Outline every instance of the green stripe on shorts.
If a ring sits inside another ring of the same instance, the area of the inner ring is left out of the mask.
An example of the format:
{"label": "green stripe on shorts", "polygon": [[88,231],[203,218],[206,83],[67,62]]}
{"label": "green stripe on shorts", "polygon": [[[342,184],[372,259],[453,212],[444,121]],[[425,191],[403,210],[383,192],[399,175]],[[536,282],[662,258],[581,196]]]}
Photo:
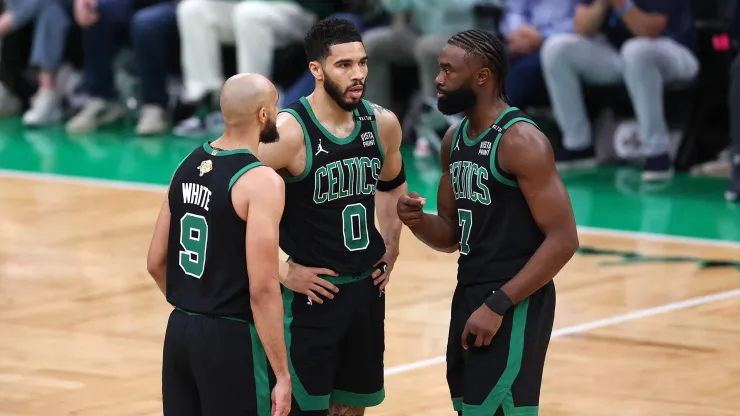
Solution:
{"label": "green stripe on shorts", "polygon": [[252,343],[252,355],[256,390],[257,412],[257,416],[270,416],[272,403],[268,377],[268,363],[265,350],[260,339],[255,326],[250,323],[249,325]]}
{"label": "green stripe on shorts", "polygon": [[[509,352],[506,367],[500,378],[492,390],[482,404],[478,405],[471,405],[463,403],[462,410],[464,416],[492,416],[504,402],[507,396],[511,396],[511,387],[519,372],[521,367],[524,345],[524,337],[528,311],[529,297],[514,307]],[[506,416],[510,416],[514,414],[518,415],[520,413],[511,413],[512,410],[519,411],[513,407],[513,397],[510,402],[511,406],[509,413],[505,413]]]}

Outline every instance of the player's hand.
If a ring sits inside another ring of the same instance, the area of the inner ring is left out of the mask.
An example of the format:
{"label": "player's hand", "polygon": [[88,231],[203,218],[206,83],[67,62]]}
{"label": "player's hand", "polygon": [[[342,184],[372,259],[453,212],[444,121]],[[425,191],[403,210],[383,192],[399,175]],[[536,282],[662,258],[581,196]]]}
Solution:
{"label": "player's hand", "polygon": [[290,377],[286,377],[277,380],[276,384],[272,391],[271,397],[272,405],[271,416],[286,416],[290,413],[291,405],[292,390]]}
{"label": "player's hand", "polygon": [[378,286],[379,284],[379,288],[382,292],[389,282],[391,273],[393,269],[394,265],[399,254],[398,247],[386,246],[386,253],[381,261],[386,263],[385,273],[380,269],[375,271],[372,276],[375,285]]}
{"label": "player's hand", "polygon": [[296,263],[291,260],[289,262],[289,268],[285,279],[283,285],[293,291],[299,293],[306,295],[312,302],[323,304],[322,296],[329,299],[334,299],[334,293],[338,293],[338,288],[318,275],[326,275],[337,276],[337,273],[329,269],[305,267]]}
{"label": "player's hand", "polygon": [[410,228],[419,224],[423,215],[423,207],[426,203],[426,199],[422,197],[416,192],[412,192],[406,195],[401,195],[397,203],[397,211],[399,218],[404,224]]}
{"label": "player's hand", "polygon": [[483,304],[469,317],[462,334],[462,342],[463,348],[467,350],[469,347],[468,342],[468,338],[471,334],[476,336],[474,347],[489,346],[493,338],[499,329],[501,325],[503,317],[490,309],[487,305]]}

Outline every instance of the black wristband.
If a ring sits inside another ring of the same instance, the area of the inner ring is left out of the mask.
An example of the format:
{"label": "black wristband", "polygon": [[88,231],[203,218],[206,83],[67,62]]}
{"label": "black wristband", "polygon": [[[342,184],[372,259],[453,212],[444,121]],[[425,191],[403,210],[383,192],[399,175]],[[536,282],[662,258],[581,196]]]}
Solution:
{"label": "black wristband", "polygon": [[496,290],[485,300],[484,304],[494,312],[502,316],[513,306],[513,302],[505,292],[501,290]]}

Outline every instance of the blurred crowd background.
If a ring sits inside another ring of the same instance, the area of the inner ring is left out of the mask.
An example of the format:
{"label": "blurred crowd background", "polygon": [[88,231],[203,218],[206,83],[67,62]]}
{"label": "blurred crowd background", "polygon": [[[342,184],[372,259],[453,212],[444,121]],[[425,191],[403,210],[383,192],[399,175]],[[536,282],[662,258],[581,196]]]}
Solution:
{"label": "blurred crowd background", "polygon": [[282,107],[313,91],[314,81],[308,70],[301,40],[312,24],[327,15],[351,19],[362,31],[370,62],[365,98],[395,111],[402,121],[405,141],[416,158],[436,157],[442,135],[461,116],[445,117],[436,110],[437,55],[451,34],[472,28],[491,31],[502,39],[509,55],[510,68],[506,83],[511,103],[531,114],[552,140],[560,170],[604,164],[637,164],[645,181],[668,181],[675,170],[728,177],[726,198],[735,202],[740,194],[740,59],[737,55],[740,26],[739,0],[286,0],[4,0],[0,23],[0,117],[20,116],[29,129],[64,123],[68,134],[88,133],[125,120],[133,120],[137,136],[171,134],[184,139],[217,134],[223,128],[217,101],[223,80],[237,72],[257,72],[273,79],[280,91]]}

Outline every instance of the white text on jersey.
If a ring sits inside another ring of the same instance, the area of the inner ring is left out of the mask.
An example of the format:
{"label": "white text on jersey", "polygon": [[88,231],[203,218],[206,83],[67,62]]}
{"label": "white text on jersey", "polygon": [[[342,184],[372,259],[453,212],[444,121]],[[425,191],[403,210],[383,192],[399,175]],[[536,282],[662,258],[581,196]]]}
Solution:
{"label": "white text on jersey", "polygon": [[199,206],[207,211],[209,210],[208,204],[210,203],[210,197],[212,193],[208,188],[202,185],[193,183],[183,183],[182,185],[183,199],[185,204],[194,204]]}

